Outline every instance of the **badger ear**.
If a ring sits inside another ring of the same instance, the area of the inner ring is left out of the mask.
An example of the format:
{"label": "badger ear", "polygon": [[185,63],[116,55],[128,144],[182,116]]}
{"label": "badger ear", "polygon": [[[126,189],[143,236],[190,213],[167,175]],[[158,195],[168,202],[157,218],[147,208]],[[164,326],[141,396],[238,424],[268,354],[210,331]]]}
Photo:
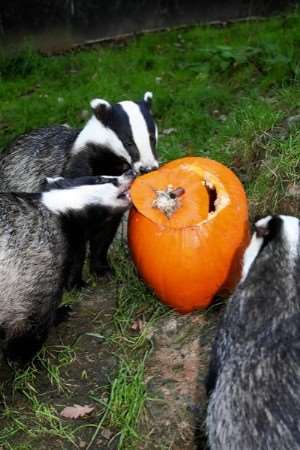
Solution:
{"label": "badger ear", "polygon": [[109,115],[111,111],[111,104],[105,100],[96,98],[97,99],[93,99],[90,103],[90,105],[96,118],[104,124],[106,124],[108,120]]}
{"label": "badger ear", "polygon": [[63,177],[58,176],[56,177],[46,177],[44,181],[45,182],[50,183],[48,184],[53,183],[64,179],[63,178]]}
{"label": "badger ear", "polygon": [[255,231],[258,238],[263,238],[269,235],[270,233],[270,231],[268,227],[259,226],[255,226]]}
{"label": "badger ear", "polygon": [[153,96],[152,92],[147,91],[144,95],[144,101],[147,105],[149,109],[151,108],[152,104],[152,100]]}
{"label": "badger ear", "polygon": [[266,241],[270,241],[274,239],[277,235],[279,235],[281,230],[283,221],[282,220],[280,216],[275,215],[273,216],[269,215],[262,219],[261,219],[255,223],[254,227],[257,237],[262,238]]}
{"label": "badger ear", "polygon": [[43,191],[47,191],[53,189],[57,187],[59,183],[57,183],[65,178],[61,177],[57,176],[59,177],[46,177],[41,181],[40,186],[40,190]]}

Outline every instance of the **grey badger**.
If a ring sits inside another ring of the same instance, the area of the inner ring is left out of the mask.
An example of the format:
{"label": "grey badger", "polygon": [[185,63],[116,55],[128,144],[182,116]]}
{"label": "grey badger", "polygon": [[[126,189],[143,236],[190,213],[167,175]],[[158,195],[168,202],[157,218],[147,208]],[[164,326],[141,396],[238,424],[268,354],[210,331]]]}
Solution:
{"label": "grey badger", "polygon": [[[141,102],[125,101],[111,104],[105,100],[96,98],[91,101],[92,115],[82,130],[74,129],[67,126],[53,126],[36,130],[21,136],[4,151],[0,158],[0,191],[7,192],[17,191],[22,192],[39,192],[43,187],[43,180],[47,177],[60,176],[72,178],[86,176],[109,175],[120,175],[131,167],[138,175],[159,168],[156,154],[157,130],[151,111],[152,93],[146,92]],[[107,252],[120,222],[122,215],[113,215],[104,228],[98,227],[99,218],[95,212],[90,218],[85,237],[78,236],[77,241],[81,240],[81,244],[77,246],[77,271],[72,271],[72,276],[67,282],[68,288],[79,287],[86,285],[82,279],[82,267],[88,241],[90,249],[89,253],[90,269],[93,274],[100,276],[110,270],[107,258]]]}
{"label": "grey badger", "polygon": [[56,314],[63,294],[64,280],[72,266],[74,239],[74,227],[84,230],[87,214],[91,210],[97,210],[101,219],[98,225],[100,229],[102,224],[113,215],[123,213],[130,206],[130,196],[128,190],[134,178],[133,170],[129,171],[118,177],[85,177],[65,180],[60,177],[60,189],[55,188],[55,179],[51,190],[51,180],[48,180],[48,191],[40,193],[0,193],[0,345],[7,360],[27,362],[41,346],[47,336],[49,328],[57,319]]}
{"label": "grey badger", "polygon": [[299,219],[289,216],[269,216],[255,223],[256,230],[245,253],[242,280],[226,307],[225,313],[220,322],[212,351],[207,387],[209,398],[206,424],[210,450],[293,450],[300,449],[300,260]]}

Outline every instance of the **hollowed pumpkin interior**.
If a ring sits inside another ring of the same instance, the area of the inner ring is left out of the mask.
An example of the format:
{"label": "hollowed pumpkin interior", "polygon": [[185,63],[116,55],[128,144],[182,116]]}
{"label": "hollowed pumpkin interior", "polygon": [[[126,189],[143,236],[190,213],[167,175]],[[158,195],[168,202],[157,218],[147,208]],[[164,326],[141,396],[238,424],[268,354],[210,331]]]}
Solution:
{"label": "hollowed pumpkin interior", "polygon": [[[143,176],[138,178],[133,184],[131,188],[131,195],[133,203],[140,213],[150,220],[165,227],[174,228],[180,228],[199,225],[202,222],[210,220],[229,204],[230,200],[224,186],[216,176],[203,169],[193,166],[183,165],[178,168],[174,169],[163,168],[156,172],[152,172]],[[174,195],[168,205],[168,196],[163,194],[178,191],[181,189],[179,196],[174,200]]]}

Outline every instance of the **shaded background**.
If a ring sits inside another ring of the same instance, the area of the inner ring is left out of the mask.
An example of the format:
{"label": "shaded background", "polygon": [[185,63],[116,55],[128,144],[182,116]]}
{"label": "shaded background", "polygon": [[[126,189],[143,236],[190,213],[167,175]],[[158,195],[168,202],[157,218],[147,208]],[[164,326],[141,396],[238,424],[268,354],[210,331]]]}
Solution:
{"label": "shaded background", "polygon": [[2,44],[9,43],[19,44],[26,39],[33,39],[38,48],[47,49],[63,48],[89,40],[131,32],[136,32],[149,29],[197,23],[204,23],[209,21],[234,19],[252,16],[259,16],[275,14],[298,3],[299,0],[204,0],[113,0],[107,1],[91,0],[11,0],[0,6],[0,35]]}

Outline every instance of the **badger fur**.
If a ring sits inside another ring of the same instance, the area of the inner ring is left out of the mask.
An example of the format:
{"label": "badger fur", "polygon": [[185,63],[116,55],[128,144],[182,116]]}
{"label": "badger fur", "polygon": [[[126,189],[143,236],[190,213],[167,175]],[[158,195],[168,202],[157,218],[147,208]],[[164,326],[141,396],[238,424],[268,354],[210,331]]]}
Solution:
{"label": "badger fur", "polygon": [[[18,138],[3,154],[0,159],[0,191],[9,191],[39,192],[43,187],[43,180],[47,177],[60,176],[72,178],[86,176],[109,175],[119,175],[131,168],[138,174],[147,172],[159,167],[155,151],[157,136],[157,129],[151,113],[151,102],[152,96],[151,92],[146,92],[142,101],[137,102],[127,101],[112,104],[102,99],[92,99],[91,106],[93,114],[82,130],[73,129],[67,126],[54,126],[33,131]],[[86,238],[90,245],[90,268],[92,273],[100,276],[108,270],[107,253],[110,244],[115,234],[121,219],[121,215],[114,215],[105,225],[104,229],[99,230],[96,225],[87,230]],[[69,288],[79,287],[83,284],[80,270],[68,283]],[[98,215],[91,217],[90,223],[98,224]],[[85,251],[86,241],[80,245]]]}
{"label": "badger fur", "polygon": [[256,222],[256,230],[245,253],[243,275],[242,280],[228,303],[218,329],[212,352],[207,387],[209,398],[207,418],[207,428],[210,450],[288,450],[300,448],[300,317],[299,219],[288,216],[269,216]]}
{"label": "badger fur", "polygon": [[130,171],[119,177],[85,177],[78,180],[67,180],[64,189],[64,180],[60,179],[60,189],[51,188],[51,180],[48,180],[48,191],[43,193],[0,193],[0,339],[5,355],[12,360],[28,360],[39,349],[55,319],[55,315],[62,296],[65,280],[70,270],[75,242],[72,235],[74,227],[80,227],[83,233],[88,210],[97,210],[101,219],[98,225],[100,229],[102,224],[114,214],[119,214],[127,209],[130,203],[128,192],[134,174]]}

